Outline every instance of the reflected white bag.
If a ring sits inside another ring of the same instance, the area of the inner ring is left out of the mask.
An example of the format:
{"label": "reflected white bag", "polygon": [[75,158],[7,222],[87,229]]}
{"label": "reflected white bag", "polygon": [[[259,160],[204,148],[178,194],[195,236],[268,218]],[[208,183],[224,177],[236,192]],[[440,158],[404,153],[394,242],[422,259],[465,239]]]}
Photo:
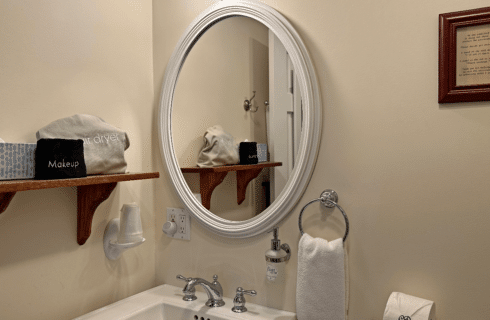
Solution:
{"label": "reflected white bag", "polygon": [[224,165],[239,164],[239,159],[238,148],[232,135],[224,131],[220,125],[216,125],[207,129],[204,136],[204,145],[199,154],[197,165],[202,168],[212,167]]}

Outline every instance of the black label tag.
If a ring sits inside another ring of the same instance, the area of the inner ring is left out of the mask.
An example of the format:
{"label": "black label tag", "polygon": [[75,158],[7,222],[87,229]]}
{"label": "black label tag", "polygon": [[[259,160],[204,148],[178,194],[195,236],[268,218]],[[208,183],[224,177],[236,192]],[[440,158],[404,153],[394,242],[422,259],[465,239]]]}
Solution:
{"label": "black label tag", "polygon": [[35,154],[35,179],[40,179],[45,180],[54,179],[73,178],[86,177],[86,166],[84,161],[83,140],[51,139],[40,139],[37,143]]}
{"label": "black label tag", "polygon": [[256,164],[258,163],[257,150],[257,143],[255,142],[241,142],[239,145],[240,164]]}

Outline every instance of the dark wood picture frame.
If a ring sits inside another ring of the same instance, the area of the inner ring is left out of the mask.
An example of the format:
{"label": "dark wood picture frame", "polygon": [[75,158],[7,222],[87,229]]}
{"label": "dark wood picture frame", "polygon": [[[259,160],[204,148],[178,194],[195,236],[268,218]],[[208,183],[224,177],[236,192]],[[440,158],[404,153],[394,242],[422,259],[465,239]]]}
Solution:
{"label": "dark wood picture frame", "polygon": [[439,95],[438,99],[439,103],[471,102],[476,101],[490,101],[490,83],[486,84],[481,84],[458,86],[456,85],[457,41],[457,34],[458,28],[483,25],[490,25],[490,7],[476,9],[449,13],[439,14]]}

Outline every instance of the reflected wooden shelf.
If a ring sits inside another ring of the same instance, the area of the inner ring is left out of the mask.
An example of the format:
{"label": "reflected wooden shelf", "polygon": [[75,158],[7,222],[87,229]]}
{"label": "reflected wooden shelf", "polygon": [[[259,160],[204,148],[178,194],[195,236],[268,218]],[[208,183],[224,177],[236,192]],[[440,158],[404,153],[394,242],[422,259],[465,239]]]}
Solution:
{"label": "reflected wooden shelf", "polygon": [[159,178],[159,172],[152,172],[150,173],[132,173],[89,176],[82,178],[43,180],[18,180],[0,181],[0,213],[5,211],[16,192],[21,191],[77,186],[77,242],[82,246],[90,236],[93,216],[98,206],[109,197],[116,186],[118,182],[125,181],[151,179]]}
{"label": "reflected wooden shelf", "polygon": [[211,202],[211,196],[214,190],[224,179],[228,172],[232,171],[236,171],[237,187],[237,203],[240,204],[245,200],[246,189],[250,181],[251,181],[259,175],[263,168],[270,167],[282,166],[282,162],[265,162],[261,163],[248,165],[231,165],[207,168],[193,167],[180,168],[183,173],[199,173],[200,177],[200,192],[203,206],[209,210]]}

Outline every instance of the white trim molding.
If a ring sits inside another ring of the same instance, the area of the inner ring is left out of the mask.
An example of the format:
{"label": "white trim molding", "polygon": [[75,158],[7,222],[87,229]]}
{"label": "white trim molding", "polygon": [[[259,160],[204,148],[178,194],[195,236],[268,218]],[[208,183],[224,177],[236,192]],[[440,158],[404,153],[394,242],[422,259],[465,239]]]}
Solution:
{"label": "white trim molding", "polygon": [[[165,72],[160,101],[158,124],[161,154],[175,189],[186,208],[193,214],[194,218],[208,229],[221,236],[236,238],[245,238],[254,236],[270,230],[291,212],[302,196],[307,186],[315,166],[321,135],[321,99],[314,69],[305,46],[298,34],[291,25],[282,15],[272,8],[258,1],[242,0],[223,0],[210,7],[196,18],[185,31],[178,43],[170,59]],[[206,209],[196,198],[188,186],[179,166],[173,147],[172,132],[172,121],[173,97],[179,73],[187,55],[195,43],[206,30],[217,22],[232,16],[244,16],[254,19],[268,27],[281,41],[289,54],[297,75],[303,105],[303,128],[295,167],[287,183],[282,191],[268,208],[254,218],[244,221],[233,221],[222,219]]]}

